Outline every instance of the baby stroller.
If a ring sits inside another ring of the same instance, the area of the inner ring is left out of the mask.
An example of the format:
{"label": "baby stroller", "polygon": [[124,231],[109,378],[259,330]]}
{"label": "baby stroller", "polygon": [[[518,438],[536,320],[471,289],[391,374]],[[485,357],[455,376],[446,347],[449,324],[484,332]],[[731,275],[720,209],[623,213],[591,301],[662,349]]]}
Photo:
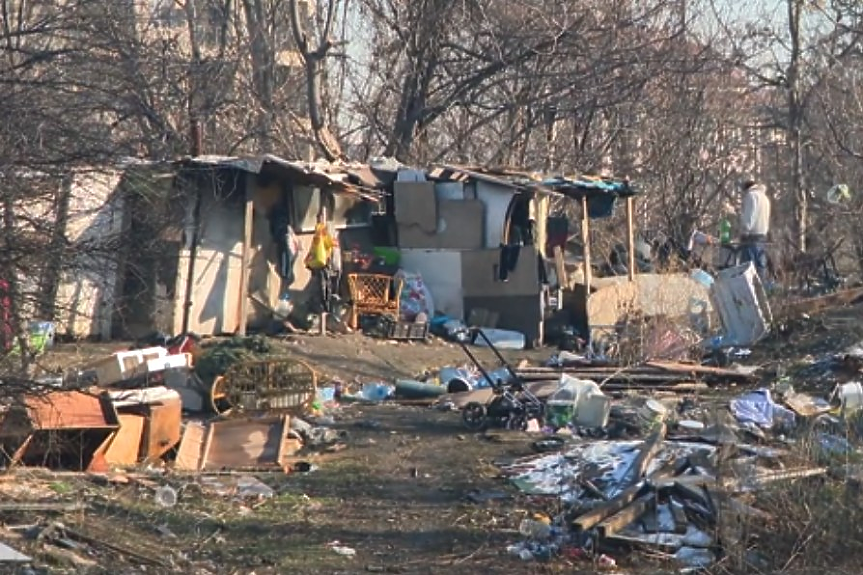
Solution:
{"label": "baby stroller", "polygon": [[489,348],[493,351],[509,376],[506,381],[500,378],[496,380],[483,367],[464,341],[459,342],[463,350],[486,380],[490,382],[493,392],[491,399],[487,403],[469,402],[462,410],[462,419],[466,428],[473,431],[481,431],[493,424],[516,430],[526,430],[529,420],[534,419],[542,426],[544,414],[544,404],[526,388],[523,381],[506,361],[481,329],[473,328],[471,340],[481,337]]}

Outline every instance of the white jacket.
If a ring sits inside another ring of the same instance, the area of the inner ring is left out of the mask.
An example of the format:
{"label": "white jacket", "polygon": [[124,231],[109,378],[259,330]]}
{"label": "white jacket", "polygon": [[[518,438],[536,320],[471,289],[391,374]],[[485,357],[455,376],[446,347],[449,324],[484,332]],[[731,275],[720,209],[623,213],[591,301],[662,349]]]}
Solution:
{"label": "white jacket", "polygon": [[740,219],[740,236],[767,235],[769,231],[770,221],[770,201],[766,194],[766,189],[763,185],[757,184],[749,188],[744,194]]}

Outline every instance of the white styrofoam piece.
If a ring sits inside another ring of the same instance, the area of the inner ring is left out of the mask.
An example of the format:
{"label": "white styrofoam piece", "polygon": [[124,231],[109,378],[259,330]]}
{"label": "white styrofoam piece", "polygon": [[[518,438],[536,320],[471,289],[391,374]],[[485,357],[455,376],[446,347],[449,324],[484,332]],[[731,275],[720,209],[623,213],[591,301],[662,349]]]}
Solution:
{"label": "white styrofoam piece", "polygon": [[180,394],[175,390],[160,386],[141,389],[113,391],[108,392],[112,402],[116,406],[158,403],[170,400],[180,399]]}
{"label": "white styrofoam piece", "polygon": [[5,563],[27,563],[32,561],[32,558],[19,552],[11,547],[3,543],[0,543],[0,564]]}
{"label": "white styrofoam piece", "polygon": [[183,353],[181,354],[167,355],[153,359],[147,360],[146,368],[148,373],[153,373],[165,370],[190,367],[191,362],[189,354]]}

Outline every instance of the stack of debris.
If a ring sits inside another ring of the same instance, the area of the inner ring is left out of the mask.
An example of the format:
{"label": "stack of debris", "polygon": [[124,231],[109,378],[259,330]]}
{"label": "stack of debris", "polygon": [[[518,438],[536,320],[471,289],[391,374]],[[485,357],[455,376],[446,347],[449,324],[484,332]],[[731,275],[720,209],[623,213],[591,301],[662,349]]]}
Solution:
{"label": "stack of debris", "polygon": [[[57,470],[99,472],[136,466],[169,467],[178,472],[222,470],[290,470],[302,447],[330,447],[344,438],[331,430],[312,427],[299,418],[311,412],[316,395],[314,370],[301,362],[286,359],[262,360],[258,354],[250,361],[246,350],[261,351],[259,339],[213,346],[214,354],[194,348],[187,337],[174,347],[153,347],[117,352],[73,371],[58,388],[42,386],[24,387],[0,411],[0,446],[3,450],[6,467],[35,466]],[[203,384],[194,364],[198,356],[210,385]],[[183,412],[194,414],[194,418],[184,418]]]}

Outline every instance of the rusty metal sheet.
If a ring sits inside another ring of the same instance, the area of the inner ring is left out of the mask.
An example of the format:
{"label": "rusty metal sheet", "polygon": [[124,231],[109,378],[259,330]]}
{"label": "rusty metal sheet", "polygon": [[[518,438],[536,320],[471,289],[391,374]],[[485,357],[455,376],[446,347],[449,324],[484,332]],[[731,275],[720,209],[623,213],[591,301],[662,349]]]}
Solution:
{"label": "rusty metal sheet", "polygon": [[30,421],[34,429],[43,430],[78,429],[109,429],[118,428],[119,422],[116,413],[110,403],[101,397],[78,391],[59,391],[37,396],[29,396],[24,399],[24,404]]}

